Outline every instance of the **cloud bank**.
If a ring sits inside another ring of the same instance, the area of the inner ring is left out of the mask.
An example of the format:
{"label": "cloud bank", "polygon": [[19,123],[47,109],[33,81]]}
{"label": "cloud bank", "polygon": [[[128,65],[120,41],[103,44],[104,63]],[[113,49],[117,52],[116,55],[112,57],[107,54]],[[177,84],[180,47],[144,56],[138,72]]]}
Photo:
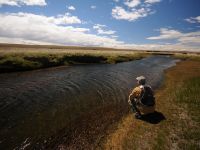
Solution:
{"label": "cloud bank", "polygon": [[146,39],[153,40],[176,40],[181,44],[188,44],[199,45],[200,48],[200,31],[192,32],[184,33],[177,30],[174,30],[166,28],[162,28],[158,31],[160,31],[160,35],[159,36],[149,37]]}
{"label": "cloud bank", "polygon": [[0,43],[12,43],[35,44],[50,44],[63,45],[86,46],[95,46],[116,48],[146,50],[158,50],[195,51],[200,51],[200,31],[194,32],[184,33],[177,30],[170,29],[166,28],[159,29],[160,35],[156,36],[148,37],[147,40],[167,40],[172,39],[178,41],[174,44],[165,43],[159,44],[142,44],[126,43],[117,39],[116,31],[108,30],[106,25],[97,24],[93,25],[93,29],[97,31],[97,34],[92,34],[90,28],[74,27],[77,26],[82,25],[83,21],[76,16],[72,16],[71,14],[67,13],[62,15],[52,16],[39,15],[30,13],[18,12],[20,13],[0,13]]}
{"label": "cloud bank", "polygon": [[114,38],[109,38],[92,34],[89,33],[90,29],[86,28],[81,28],[70,26],[70,24],[79,24],[81,23],[80,19],[75,16],[69,16],[69,14],[54,16],[50,17],[42,15],[37,15],[29,13],[24,13],[20,12],[22,13],[12,13],[0,14],[0,36],[2,40],[9,39],[10,39],[10,42],[12,38],[16,40],[19,39],[19,41],[27,41],[25,40],[32,41],[41,41],[41,43],[45,43],[60,44],[66,45],[99,46],[99,45],[104,46],[113,47],[111,46],[123,44],[123,42],[115,40]]}
{"label": "cloud bank", "polygon": [[18,6],[18,7],[23,5],[32,6],[36,5],[39,6],[44,6],[48,4],[44,1],[46,0],[0,0],[0,6],[5,5],[14,6]]}

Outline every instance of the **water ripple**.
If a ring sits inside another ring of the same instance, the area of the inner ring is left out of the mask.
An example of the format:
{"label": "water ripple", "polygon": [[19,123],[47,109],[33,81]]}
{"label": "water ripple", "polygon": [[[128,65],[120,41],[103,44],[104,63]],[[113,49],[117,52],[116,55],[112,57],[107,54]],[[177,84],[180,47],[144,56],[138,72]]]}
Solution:
{"label": "water ripple", "polygon": [[70,124],[86,112],[108,105],[119,106],[123,103],[127,103],[127,98],[130,91],[135,84],[135,78],[139,75],[144,75],[147,77],[148,83],[155,87],[159,85],[163,77],[163,70],[173,65],[177,62],[171,58],[162,56],[154,56],[144,59],[135,61],[116,64],[85,65],[81,65],[72,67],[67,67],[53,68],[27,72],[4,74],[0,74],[0,143],[0,149],[8,148],[12,149],[21,145],[20,144],[27,140],[31,143],[35,140],[42,138],[48,137]]}

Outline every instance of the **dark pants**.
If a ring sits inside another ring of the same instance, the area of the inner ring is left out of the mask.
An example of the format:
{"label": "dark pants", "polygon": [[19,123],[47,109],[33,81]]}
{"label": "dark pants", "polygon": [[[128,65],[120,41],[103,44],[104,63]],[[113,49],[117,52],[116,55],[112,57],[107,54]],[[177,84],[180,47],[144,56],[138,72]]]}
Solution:
{"label": "dark pants", "polygon": [[139,109],[137,108],[137,104],[134,99],[133,101],[132,99],[131,104],[132,104],[131,107],[133,112],[135,113],[135,112],[139,114],[141,114]]}

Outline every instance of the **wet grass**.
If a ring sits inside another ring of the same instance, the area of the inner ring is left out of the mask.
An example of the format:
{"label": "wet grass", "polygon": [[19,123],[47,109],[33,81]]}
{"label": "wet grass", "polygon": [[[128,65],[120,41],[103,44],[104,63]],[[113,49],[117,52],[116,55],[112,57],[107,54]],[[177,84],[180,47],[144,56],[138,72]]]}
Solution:
{"label": "wet grass", "polygon": [[172,149],[200,149],[200,108],[199,110],[200,102],[200,61],[195,61],[187,60],[179,63],[174,67],[170,68],[166,73],[165,77],[165,81],[163,85],[156,93],[157,106],[156,110],[164,115],[166,119],[161,121],[156,124],[152,124],[144,120],[136,120],[132,113],[122,119],[116,126],[111,129],[109,134],[102,143],[103,143],[105,149],[117,149],[121,150],[128,149],[151,149],[155,150]]}
{"label": "wet grass", "polygon": [[140,59],[150,54],[132,52],[132,51],[109,50],[105,51],[97,50],[81,50],[49,49],[41,49],[37,48],[27,49],[22,49],[18,48],[16,49],[12,48],[8,50],[4,50],[0,49],[0,72],[5,72],[20,71],[31,70],[56,66],[67,65],[81,64],[102,63],[116,63],[134,60],[136,59]]}

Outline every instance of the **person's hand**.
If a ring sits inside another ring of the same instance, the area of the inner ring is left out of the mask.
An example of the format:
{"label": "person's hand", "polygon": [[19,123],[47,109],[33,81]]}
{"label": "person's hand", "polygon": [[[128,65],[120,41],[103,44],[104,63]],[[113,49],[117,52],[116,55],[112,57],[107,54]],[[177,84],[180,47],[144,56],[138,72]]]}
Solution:
{"label": "person's hand", "polygon": [[129,105],[132,105],[130,98],[128,101]]}

